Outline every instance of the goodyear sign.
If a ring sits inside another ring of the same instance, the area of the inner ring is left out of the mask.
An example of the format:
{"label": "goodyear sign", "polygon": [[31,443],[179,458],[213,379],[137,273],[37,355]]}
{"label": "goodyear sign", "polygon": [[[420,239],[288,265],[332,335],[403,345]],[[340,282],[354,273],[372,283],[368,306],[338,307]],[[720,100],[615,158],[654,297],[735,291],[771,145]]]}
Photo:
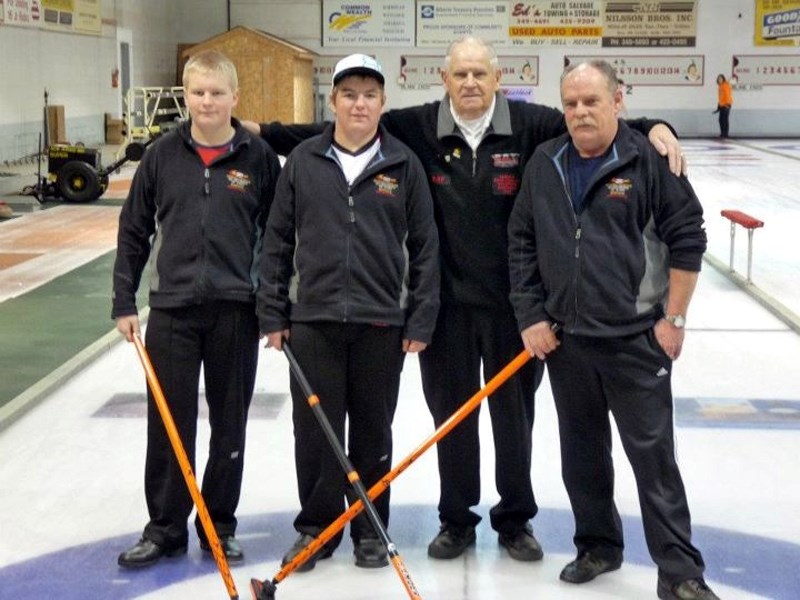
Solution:
{"label": "goodyear sign", "polygon": [[755,23],[755,46],[800,46],[800,0],[756,0]]}

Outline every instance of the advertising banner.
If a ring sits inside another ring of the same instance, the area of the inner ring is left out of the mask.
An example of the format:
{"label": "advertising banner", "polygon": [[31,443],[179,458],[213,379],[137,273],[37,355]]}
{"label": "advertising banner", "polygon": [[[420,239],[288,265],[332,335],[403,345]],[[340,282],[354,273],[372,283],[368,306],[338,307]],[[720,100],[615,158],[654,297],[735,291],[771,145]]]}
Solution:
{"label": "advertising banner", "polygon": [[697,4],[696,0],[665,2],[643,2],[610,0],[606,3],[602,47],[692,47],[696,45],[697,16],[696,12]]}
{"label": "advertising banner", "polygon": [[102,35],[102,11],[101,0],[75,0],[74,28],[76,32],[94,35]]}
{"label": "advertising banner", "polygon": [[[441,71],[444,63],[443,56],[437,55],[402,55],[400,59],[400,75],[397,82],[403,89],[426,89],[435,85],[442,85]],[[498,56],[499,67],[502,71],[501,84],[510,86],[525,87],[538,85],[539,75],[539,56],[530,56]]]}
{"label": "advertising banner", "polygon": [[800,1],[794,0],[756,0],[754,41],[756,46],[800,46]]}
{"label": "advertising banner", "polygon": [[400,74],[397,82],[399,86],[405,89],[426,89],[436,85],[442,85],[441,72],[443,65],[444,57],[440,55],[430,55],[426,56],[412,55],[404,55],[400,57]]}
{"label": "advertising banner", "polygon": [[38,0],[4,0],[3,8],[5,24],[10,25],[29,27],[40,27],[41,21],[41,8]]}
{"label": "advertising banner", "polygon": [[42,28],[65,32],[72,32],[74,28],[73,22],[74,12],[74,5],[72,0],[41,0],[42,10]]}
{"label": "advertising banner", "polygon": [[417,4],[416,25],[417,47],[446,47],[454,40],[469,35],[475,35],[499,47],[508,45],[508,2],[494,1],[426,1],[420,0]]}
{"label": "advertising banner", "polygon": [[320,86],[332,86],[332,79],[336,64],[345,56],[343,55],[334,56],[328,55],[319,55],[315,57],[314,56],[313,67],[314,78]]}
{"label": "advertising banner", "polygon": [[603,18],[605,2],[600,0],[586,1],[514,2],[510,10],[508,35],[512,46],[556,46],[560,45],[583,46],[600,46],[603,33]]}
{"label": "advertising banner", "polygon": [[0,0],[0,22],[10,25],[39,28],[68,33],[77,33],[93,35],[102,35],[101,0]]}
{"label": "advertising banner", "polygon": [[789,55],[734,55],[733,60],[733,80],[739,86],[749,86],[756,87],[761,86],[800,85],[800,53]]}
{"label": "advertising banner", "polygon": [[499,64],[502,72],[501,85],[525,86],[536,86],[539,82],[539,61],[538,56],[498,56]]}
{"label": "advertising banner", "polygon": [[704,55],[679,55],[619,56],[565,56],[564,62],[566,66],[573,63],[596,59],[605,60],[615,68],[618,77],[624,81],[627,86],[702,86],[704,75]]}
{"label": "advertising banner", "polygon": [[324,0],[322,6],[322,45],[327,47],[364,46],[380,46],[384,47],[401,46],[415,46],[414,27],[414,3],[397,0],[346,1],[334,0]]}

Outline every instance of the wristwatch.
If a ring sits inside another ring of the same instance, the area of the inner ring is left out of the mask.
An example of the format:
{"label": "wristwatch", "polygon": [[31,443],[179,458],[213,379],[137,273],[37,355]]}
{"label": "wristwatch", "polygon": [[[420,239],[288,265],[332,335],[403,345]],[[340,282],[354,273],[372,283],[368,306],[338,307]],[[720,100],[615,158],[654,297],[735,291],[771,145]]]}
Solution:
{"label": "wristwatch", "polygon": [[685,327],[685,323],[686,323],[684,315],[665,315],[664,319],[671,323],[675,327],[681,329]]}

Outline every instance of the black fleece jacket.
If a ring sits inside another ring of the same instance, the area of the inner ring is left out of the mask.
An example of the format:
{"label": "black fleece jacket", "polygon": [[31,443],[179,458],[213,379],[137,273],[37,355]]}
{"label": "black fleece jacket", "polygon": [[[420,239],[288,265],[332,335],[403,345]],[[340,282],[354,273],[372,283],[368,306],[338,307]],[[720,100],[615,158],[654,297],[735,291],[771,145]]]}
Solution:
{"label": "black fleece jacket", "polygon": [[588,182],[579,212],[575,214],[566,175],[570,141],[568,133],[539,147],[525,171],[521,190],[509,222],[509,255],[512,290],[511,297],[520,331],[543,320],[557,321],[571,334],[595,337],[614,337],[635,334],[651,327],[663,314],[668,289],[670,268],[699,272],[706,245],[702,206],[686,178],[673,176],[664,158],[659,156],[645,137],[620,122],[618,132],[607,158]]}
{"label": "black fleece jacket", "polygon": [[137,314],[135,295],[148,259],[152,259],[149,305],[156,308],[177,308],[217,300],[254,302],[258,283],[258,260],[262,247],[263,233],[280,168],[277,156],[264,141],[250,134],[234,119],[235,134],[229,150],[206,167],[192,144],[189,122],[183,123],[178,129],[163,136],[148,147],[136,172],[129,195],[120,214],[117,251],[113,279],[112,318]]}
{"label": "black fleece jacket", "polygon": [[384,324],[404,327],[404,338],[430,343],[439,307],[439,248],[431,198],[419,160],[406,146],[380,128],[380,150],[355,180],[348,184],[332,148],[333,126],[329,125],[324,133],[300,144],[289,156],[279,179],[273,208],[268,218],[262,272],[264,284],[258,295],[258,310],[261,332],[269,333],[287,329],[291,322],[321,322]]}

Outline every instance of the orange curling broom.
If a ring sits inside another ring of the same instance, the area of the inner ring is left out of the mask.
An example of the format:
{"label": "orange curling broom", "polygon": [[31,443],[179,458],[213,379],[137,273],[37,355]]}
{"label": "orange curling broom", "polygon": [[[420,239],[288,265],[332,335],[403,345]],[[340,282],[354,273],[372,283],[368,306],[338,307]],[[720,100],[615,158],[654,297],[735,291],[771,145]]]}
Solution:
{"label": "orange curling broom", "polygon": [[[477,392],[458,409],[432,434],[410,454],[379,481],[370,488],[367,494],[369,499],[373,500],[388,488],[393,480],[405,470],[433,445],[443,438],[472,412],[485,398],[493,393],[524,365],[532,356],[526,351],[522,351],[481,389]],[[319,550],[364,509],[364,503],[360,499],[355,502],[288,563],[270,580],[251,579],[250,588],[253,600],[274,600],[278,584]]]}
{"label": "orange curling broom", "polygon": [[147,380],[172,446],[179,463],[189,491],[197,509],[197,513],[210,546],[213,556],[230,598],[234,600],[238,600],[239,596],[218,536],[196,481],[193,470],[183,445],[158,379],[152,366],[150,359],[139,334],[135,334],[133,338],[134,344],[146,374]]}

